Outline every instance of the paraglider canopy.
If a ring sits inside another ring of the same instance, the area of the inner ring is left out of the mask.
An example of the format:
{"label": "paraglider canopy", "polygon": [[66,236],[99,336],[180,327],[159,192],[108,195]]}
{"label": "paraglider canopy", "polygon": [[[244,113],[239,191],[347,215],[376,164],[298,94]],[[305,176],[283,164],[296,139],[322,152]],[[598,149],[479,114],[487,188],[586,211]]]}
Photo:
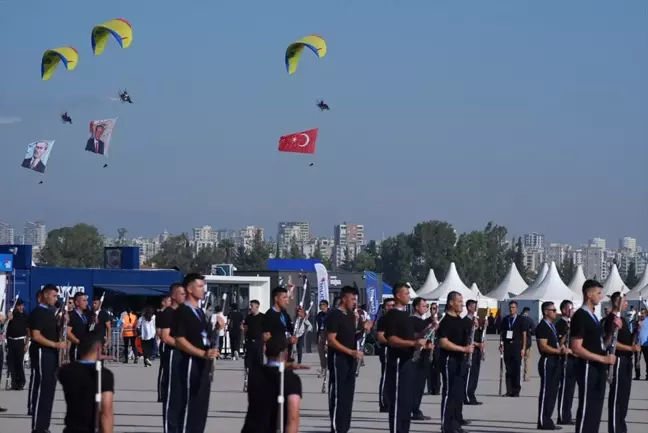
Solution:
{"label": "paraglider canopy", "polygon": [[46,50],[43,55],[41,66],[41,78],[45,81],[50,79],[54,73],[59,63],[63,63],[67,71],[70,71],[75,69],[78,63],[79,56],[77,50],[71,46],[67,46]]}
{"label": "paraglider canopy", "polygon": [[130,23],[126,19],[118,18],[106,22],[93,28],[91,38],[92,47],[94,55],[97,56],[101,55],[104,50],[110,35],[114,37],[122,48],[127,48],[131,45],[133,36],[133,31]]}
{"label": "paraglider canopy", "polygon": [[309,35],[289,45],[286,51],[285,60],[286,68],[289,75],[293,74],[296,70],[300,60],[301,55],[305,47],[309,48],[312,51],[320,58],[322,58],[326,55],[327,47],[325,40],[321,37],[317,35]]}

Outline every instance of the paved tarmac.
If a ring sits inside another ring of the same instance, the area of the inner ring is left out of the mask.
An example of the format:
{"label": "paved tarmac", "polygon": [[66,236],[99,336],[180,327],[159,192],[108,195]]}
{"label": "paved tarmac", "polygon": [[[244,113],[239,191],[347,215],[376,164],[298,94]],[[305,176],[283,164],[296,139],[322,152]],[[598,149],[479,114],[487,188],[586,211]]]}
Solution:
{"label": "paved tarmac", "polygon": [[[533,374],[529,382],[524,382],[520,398],[498,397],[499,358],[495,341],[488,346],[486,361],[483,365],[477,395],[484,405],[465,407],[464,417],[473,423],[465,429],[470,432],[514,432],[519,433],[536,431],[537,405],[540,383],[537,371],[537,352],[534,347],[532,363]],[[110,364],[109,368],[115,373],[116,386],[115,405],[115,432],[126,433],[144,432],[149,433],[162,432],[161,405],[156,402],[156,385],[158,365],[155,361],[153,368],[144,368],[141,363],[137,365]],[[223,360],[218,364],[211,396],[209,416],[206,433],[240,433],[247,407],[246,395],[242,392],[243,374],[241,361]],[[369,357],[361,371],[356,388],[351,432],[369,431],[388,431],[387,415],[377,412],[377,392],[380,369],[378,357]],[[301,433],[330,432],[329,426],[326,394],[321,394],[321,381],[314,370],[300,372],[303,388]],[[0,433],[30,433],[30,418],[26,416],[27,391],[6,391],[2,389],[0,393],[0,405],[9,411],[0,415]],[[641,380],[632,382],[632,395],[627,418],[629,433],[648,433],[648,381]],[[432,417],[432,421],[412,423],[411,432],[440,432],[440,396],[426,396],[423,400],[422,411]],[[61,433],[65,411],[65,403],[60,387],[57,391],[52,419],[51,433]],[[607,406],[606,402],[600,431],[607,432]],[[309,354],[304,357],[307,364],[316,365],[316,354]],[[570,433],[575,431],[573,426],[568,426],[561,431]],[[575,416],[577,404],[575,399],[573,411]]]}

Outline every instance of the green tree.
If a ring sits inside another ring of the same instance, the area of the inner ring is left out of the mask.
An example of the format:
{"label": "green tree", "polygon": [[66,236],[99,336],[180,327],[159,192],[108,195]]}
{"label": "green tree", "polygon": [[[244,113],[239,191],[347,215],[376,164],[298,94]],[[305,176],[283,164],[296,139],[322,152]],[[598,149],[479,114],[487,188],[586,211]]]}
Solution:
{"label": "green tree", "polygon": [[257,231],[253,242],[252,247],[248,253],[248,270],[259,270],[264,269],[267,260],[268,260],[272,246],[265,242],[265,240],[261,237],[261,233]]}
{"label": "green tree", "polygon": [[332,254],[330,255],[327,256],[329,257],[323,257],[321,263],[325,266],[327,270],[331,270],[332,268],[332,262],[333,262],[332,258]]}
{"label": "green tree", "polygon": [[234,262],[237,269],[242,270],[251,270],[251,266],[250,255],[243,245],[240,246],[235,249]]}
{"label": "green tree", "polygon": [[211,246],[205,246],[193,257],[193,261],[191,269],[194,272],[210,275],[211,271],[211,267],[212,265],[224,263],[225,259],[225,250],[219,247]]}
{"label": "green tree", "polygon": [[381,260],[383,280],[391,284],[401,281],[409,281],[413,284],[413,274],[414,252],[410,244],[409,235],[402,233],[396,236],[388,238],[381,243]]}
{"label": "green tree", "polygon": [[526,279],[527,271],[524,251],[521,237],[518,237],[513,260],[521,276]]}
{"label": "green tree", "polygon": [[354,259],[353,263],[352,270],[358,272],[362,272],[366,270],[369,271],[375,271],[376,267],[375,258],[368,252],[364,251],[359,253],[358,253]]}
{"label": "green tree", "polygon": [[53,230],[49,232],[44,246],[39,254],[39,265],[43,266],[62,267],[85,268],[94,268],[103,267],[103,254],[104,240],[96,227],[86,224],[81,223],[70,227],[64,227]]}
{"label": "green tree", "polygon": [[321,253],[319,240],[314,247],[312,252],[310,256],[311,259],[320,259],[320,261],[323,257]]}
{"label": "green tree", "polygon": [[223,250],[225,254],[224,259],[224,263],[232,264],[234,258],[236,250],[234,243],[231,239],[224,239],[219,242],[219,247]]}
{"label": "green tree", "polygon": [[177,268],[183,272],[187,273],[193,270],[195,265],[194,260],[194,253],[187,235],[182,233],[181,235],[171,236],[161,244],[160,249],[148,262],[156,268],[167,269]]}
{"label": "green tree", "polygon": [[629,264],[625,281],[626,286],[631,289],[639,283],[639,279],[636,273],[636,265],[634,260],[632,260]]}
{"label": "green tree", "polygon": [[446,222],[436,220],[417,223],[410,235],[405,235],[404,241],[408,244],[409,248],[404,250],[406,257],[411,254],[413,256],[403,278],[409,274],[408,278],[400,281],[407,281],[416,286],[423,284],[428,275],[430,269],[433,269],[436,275],[443,279],[449,267],[456,242],[457,242],[457,236],[453,226]]}
{"label": "green tree", "polygon": [[302,251],[302,249],[298,242],[296,237],[294,235],[290,243],[290,250],[289,250],[287,258],[294,259],[301,259],[305,258],[305,256]]}
{"label": "green tree", "polygon": [[469,286],[474,282],[481,288],[487,280],[488,276],[488,237],[486,233],[478,231],[474,231],[469,233],[462,233],[458,239],[453,256],[459,274],[465,284]]}
{"label": "green tree", "polygon": [[572,258],[565,256],[565,257],[560,265],[559,269],[559,273],[562,277],[565,284],[569,284],[574,276],[577,268]]}
{"label": "green tree", "polygon": [[126,246],[130,245],[130,243],[127,238],[128,229],[124,228],[120,228],[116,231],[118,231],[118,236],[115,245],[118,246]]}
{"label": "green tree", "polygon": [[347,246],[344,250],[344,255],[343,260],[339,267],[339,269],[340,269],[344,271],[352,271],[354,263],[351,257],[348,247]]}

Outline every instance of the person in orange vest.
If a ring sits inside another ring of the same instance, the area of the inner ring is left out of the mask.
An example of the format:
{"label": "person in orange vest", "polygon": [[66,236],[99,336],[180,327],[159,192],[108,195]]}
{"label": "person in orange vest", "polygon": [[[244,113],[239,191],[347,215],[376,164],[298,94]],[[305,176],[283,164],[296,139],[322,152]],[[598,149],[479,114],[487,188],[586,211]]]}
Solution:
{"label": "person in orange vest", "polygon": [[138,351],[135,344],[137,321],[138,321],[137,316],[133,313],[132,308],[128,307],[127,312],[122,317],[122,335],[124,347],[124,358],[123,363],[127,364],[128,360],[129,350],[128,352],[129,344],[132,349],[134,356],[134,363],[138,364]]}

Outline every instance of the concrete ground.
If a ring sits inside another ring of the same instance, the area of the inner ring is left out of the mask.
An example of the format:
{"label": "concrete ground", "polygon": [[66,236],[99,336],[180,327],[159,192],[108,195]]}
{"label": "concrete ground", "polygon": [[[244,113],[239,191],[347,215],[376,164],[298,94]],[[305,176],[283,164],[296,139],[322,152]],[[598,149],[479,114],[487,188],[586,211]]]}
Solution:
{"label": "concrete ground", "polygon": [[[520,398],[498,397],[499,358],[495,342],[488,346],[486,361],[483,365],[477,395],[484,405],[464,408],[464,417],[473,423],[465,428],[470,432],[525,432],[536,431],[537,405],[540,383],[537,371],[537,352],[534,348],[532,364],[533,374],[530,382],[524,382]],[[137,365],[110,364],[116,380],[115,431],[123,433],[148,432],[153,433],[162,432],[161,405],[156,402],[156,384],[158,363],[154,362],[154,368],[144,368],[141,363]],[[238,433],[242,427],[247,407],[246,395],[242,391],[243,376],[242,361],[225,361],[219,362],[215,377],[206,432],[221,433]],[[380,367],[377,357],[367,358],[366,365],[361,371],[356,388],[351,431],[388,431],[387,415],[377,412],[377,395]],[[321,393],[321,381],[314,370],[301,372],[304,395],[302,406],[301,432],[329,432],[327,401],[326,395]],[[8,412],[0,414],[0,433],[30,433],[30,418],[26,416],[27,391],[6,391],[2,389],[0,393],[0,406],[7,408]],[[627,418],[629,433],[648,433],[648,381],[633,381],[631,400]],[[440,396],[429,396],[425,395],[422,407],[423,412],[432,417],[432,421],[412,423],[411,432],[440,432]],[[51,433],[61,433],[65,409],[65,403],[60,388],[57,392],[52,418]],[[603,414],[600,432],[607,432],[607,402]],[[307,354],[304,361],[314,366],[316,362],[316,354]],[[566,427],[561,431],[574,432],[574,427]],[[577,405],[574,401],[574,418]]]}

